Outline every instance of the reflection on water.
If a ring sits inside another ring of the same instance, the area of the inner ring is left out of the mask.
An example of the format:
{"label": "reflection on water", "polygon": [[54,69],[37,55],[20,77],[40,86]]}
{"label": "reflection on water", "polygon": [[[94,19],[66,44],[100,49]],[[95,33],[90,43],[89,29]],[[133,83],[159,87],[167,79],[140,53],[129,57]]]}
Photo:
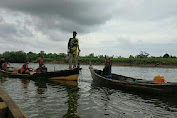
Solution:
{"label": "reflection on water", "polygon": [[77,114],[78,101],[79,97],[78,90],[79,92],[78,82],[76,81],[71,81],[55,80],[51,80],[47,81],[49,82],[56,85],[60,85],[64,87],[67,92],[67,97],[68,95],[67,101],[65,102],[68,106],[68,109],[66,113],[63,117],[68,118],[79,118],[79,116]]}
{"label": "reflection on water", "polygon": [[168,117],[173,118],[177,117],[177,105],[176,100],[177,98],[172,98],[156,96],[150,96],[146,94],[135,94],[129,93],[122,91],[106,88],[102,86],[95,86],[93,83],[92,85],[92,89],[94,90],[92,94],[93,94],[92,99],[96,100],[98,101],[95,101],[97,105],[102,107],[105,109],[103,109],[105,113],[104,112],[105,117],[106,115],[112,117],[126,117],[130,118],[145,117]]}
{"label": "reflection on water", "polygon": [[47,90],[47,83],[44,81],[35,81],[35,85],[37,86],[37,93],[40,94],[44,94]]}
{"label": "reflection on water", "polygon": [[[75,82],[67,81],[55,81],[33,80],[27,80],[15,78],[0,77],[0,83],[3,87],[16,102],[24,111],[29,118],[63,118],[61,117],[70,118],[132,118],[138,118],[162,117],[173,118],[177,117],[177,105],[176,98],[155,96],[140,94],[131,93],[113,89],[106,87],[94,84],[93,82],[87,65],[82,67],[83,69],[80,74],[80,78],[79,83]],[[154,75],[163,73],[166,75],[167,81],[177,81],[177,78],[171,79],[177,76],[177,69],[159,68],[148,68],[126,67],[113,67],[114,73],[121,74],[133,77],[141,78],[146,79],[151,79]],[[54,65],[57,70],[64,69],[68,67],[67,65],[59,65],[53,64],[49,66],[49,70],[53,70]],[[96,68],[101,68],[104,66],[96,66]],[[35,64],[32,65],[36,66]]]}
{"label": "reflection on water", "polygon": [[20,80],[22,84],[22,87],[23,89],[27,89],[30,81],[31,80],[21,79]]}
{"label": "reflection on water", "polygon": [[69,118],[79,118],[79,116],[77,114],[78,101],[79,97],[78,93],[79,89],[78,86],[68,85],[65,86],[68,94],[68,99],[66,103],[68,104],[68,108],[67,113],[62,117]]}
{"label": "reflection on water", "polygon": [[[41,95],[41,94],[45,94],[45,93],[47,90],[47,84],[51,85],[52,86],[62,86],[62,88],[63,88],[67,91],[67,95],[68,97],[66,102],[64,102],[68,105],[68,109],[66,113],[63,117],[68,118],[79,118],[79,116],[77,114],[77,110],[78,104],[77,102],[79,98],[78,91],[79,91],[78,82],[74,81],[67,81],[57,80],[53,80],[43,81],[37,80],[35,81],[35,85],[37,88],[37,93]],[[23,89],[27,89],[27,88],[29,84],[30,80],[27,80],[21,79]],[[42,97],[43,99],[46,97]]]}

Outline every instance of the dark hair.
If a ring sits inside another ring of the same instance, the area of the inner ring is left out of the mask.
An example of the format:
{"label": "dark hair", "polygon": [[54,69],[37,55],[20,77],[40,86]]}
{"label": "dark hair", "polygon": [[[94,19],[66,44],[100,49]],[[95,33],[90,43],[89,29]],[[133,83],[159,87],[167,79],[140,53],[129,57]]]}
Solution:
{"label": "dark hair", "polygon": [[77,34],[76,30],[75,32],[74,30],[73,33]]}
{"label": "dark hair", "polygon": [[26,63],[31,61],[27,60],[26,59]]}
{"label": "dark hair", "polygon": [[2,57],[0,58],[4,58],[6,57]]}
{"label": "dark hair", "polygon": [[41,57],[39,54],[38,57]]}

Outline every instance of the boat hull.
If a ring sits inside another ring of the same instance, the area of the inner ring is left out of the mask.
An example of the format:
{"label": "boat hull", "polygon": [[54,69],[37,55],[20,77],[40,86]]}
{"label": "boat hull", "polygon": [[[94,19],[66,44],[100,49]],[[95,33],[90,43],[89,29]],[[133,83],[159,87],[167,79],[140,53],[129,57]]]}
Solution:
{"label": "boat hull", "polygon": [[54,77],[48,79],[50,80],[62,80],[73,81],[77,81],[79,76],[79,74],[74,74],[76,75],[63,76],[59,77]]}
{"label": "boat hull", "polygon": [[14,78],[30,79],[32,80],[37,79],[47,79],[45,80],[52,79],[58,79],[63,80],[76,81],[78,80],[79,72],[81,69],[79,68],[75,68],[77,69],[69,70],[63,70],[50,72],[42,73],[36,73],[32,75],[25,74],[21,74],[10,72],[0,71],[1,75],[2,76],[6,76]]}
{"label": "boat hull", "polygon": [[[99,70],[91,68],[90,70],[92,78],[93,78],[93,83],[96,85],[102,86],[115,89],[119,89],[124,91],[133,92],[137,94],[141,93],[142,94],[150,94],[166,96],[177,96],[177,83],[172,83],[156,84],[152,82],[154,81],[150,81],[141,80],[141,82],[136,82],[135,80],[137,79],[133,78],[120,75],[112,74],[114,79],[108,78],[103,77],[101,74],[96,73],[96,71],[100,71],[101,73],[101,70]],[[130,81],[124,81],[123,79],[128,80]],[[131,82],[130,80],[132,80]],[[144,83],[142,82],[144,81]]]}

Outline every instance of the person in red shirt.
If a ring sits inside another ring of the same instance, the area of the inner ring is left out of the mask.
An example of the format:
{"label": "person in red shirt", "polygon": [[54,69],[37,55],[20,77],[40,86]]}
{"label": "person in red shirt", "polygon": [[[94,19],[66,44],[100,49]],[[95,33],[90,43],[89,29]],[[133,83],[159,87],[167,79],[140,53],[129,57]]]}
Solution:
{"label": "person in red shirt", "polygon": [[8,67],[6,66],[8,66],[8,62],[4,62],[2,65],[2,69],[5,71],[8,71]]}
{"label": "person in red shirt", "polygon": [[45,64],[41,57],[39,56],[38,55],[39,67],[40,68],[41,68],[45,66]]}
{"label": "person in red shirt", "polygon": [[47,72],[47,67],[46,69],[45,64],[41,57],[42,56],[38,56],[39,67],[35,70],[40,73],[43,72]]}

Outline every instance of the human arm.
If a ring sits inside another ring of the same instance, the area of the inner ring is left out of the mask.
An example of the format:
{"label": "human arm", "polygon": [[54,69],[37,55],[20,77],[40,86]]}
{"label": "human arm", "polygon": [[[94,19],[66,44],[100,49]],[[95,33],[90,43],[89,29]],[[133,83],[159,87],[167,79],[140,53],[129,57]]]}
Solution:
{"label": "human arm", "polygon": [[71,41],[71,37],[68,42],[67,50],[67,54],[69,54],[70,50],[71,46],[70,48],[71,43],[70,45]]}
{"label": "human arm", "polygon": [[79,43],[79,39],[78,41],[78,47],[77,45],[78,50],[78,54],[79,54],[81,50],[80,51]]}

